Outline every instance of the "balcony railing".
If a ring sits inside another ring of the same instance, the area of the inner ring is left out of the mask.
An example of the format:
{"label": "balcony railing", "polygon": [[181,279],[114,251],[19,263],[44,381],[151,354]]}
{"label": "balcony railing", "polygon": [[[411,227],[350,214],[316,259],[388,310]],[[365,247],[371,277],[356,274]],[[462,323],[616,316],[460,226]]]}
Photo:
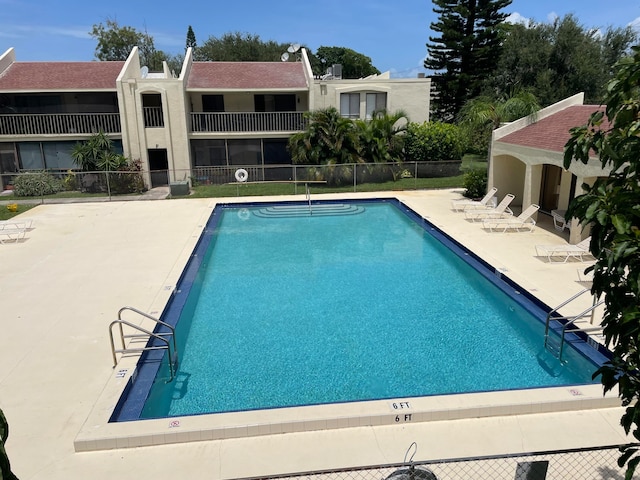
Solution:
{"label": "balcony railing", "polygon": [[159,128],[164,127],[164,120],[162,107],[143,107],[145,128]]}
{"label": "balcony railing", "polygon": [[0,135],[64,135],[91,134],[100,131],[107,133],[121,133],[120,117],[118,113],[96,113],[90,114],[76,113],[68,114],[0,114]]}
{"label": "balcony railing", "polygon": [[191,113],[191,132],[279,132],[300,131],[306,129],[306,122],[303,112],[253,112],[249,113]]}

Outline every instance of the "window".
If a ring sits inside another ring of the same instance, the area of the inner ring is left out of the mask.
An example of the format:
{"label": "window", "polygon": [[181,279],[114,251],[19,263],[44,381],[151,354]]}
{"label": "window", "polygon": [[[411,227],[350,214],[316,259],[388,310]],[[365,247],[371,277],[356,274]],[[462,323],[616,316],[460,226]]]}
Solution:
{"label": "window", "polygon": [[296,111],[296,98],[295,94],[261,95],[254,95],[254,107],[256,112],[287,112]]}
{"label": "window", "polygon": [[202,95],[203,112],[224,112],[224,95]]}
{"label": "window", "polygon": [[386,110],[387,93],[366,93],[366,119],[371,119],[375,111]]}
{"label": "window", "polygon": [[341,116],[348,118],[360,118],[360,93],[343,93],[340,97],[340,112]]}
{"label": "window", "polygon": [[142,100],[145,128],[164,127],[164,121],[162,105],[162,99],[160,94],[142,94]]}

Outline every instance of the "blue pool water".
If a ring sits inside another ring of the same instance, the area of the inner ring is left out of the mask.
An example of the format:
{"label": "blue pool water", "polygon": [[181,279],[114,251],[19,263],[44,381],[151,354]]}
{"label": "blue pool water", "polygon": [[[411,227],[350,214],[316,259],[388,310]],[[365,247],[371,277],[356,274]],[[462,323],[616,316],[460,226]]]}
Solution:
{"label": "blue pool water", "polygon": [[545,306],[521,292],[516,287],[396,201],[343,204],[344,211],[333,213],[319,210],[314,214],[259,205],[248,208],[217,208],[195,258],[200,267],[179,290],[184,297],[177,326],[179,367],[175,381],[166,384],[166,364],[154,382],[147,378],[151,391],[132,385],[128,396],[145,400],[138,418],[149,418],[341,402],[592,383],[593,362],[570,347],[563,366],[543,348]]}

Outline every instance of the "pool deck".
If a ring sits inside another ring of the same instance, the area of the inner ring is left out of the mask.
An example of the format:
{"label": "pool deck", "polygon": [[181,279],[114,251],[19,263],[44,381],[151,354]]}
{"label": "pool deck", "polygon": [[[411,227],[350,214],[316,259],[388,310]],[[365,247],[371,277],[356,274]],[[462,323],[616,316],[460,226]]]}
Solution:
{"label": "pool deck", "polygon": [[[482,416],[471,413],[462,419],[448,412],[425,421],[273,434],[138,447],[76,452],[77,441],[105,426],[96,421],[117,399],[106,400],[119,381],[115,377],[120,369],[129,368],[128,358],[112,370],[107,328],[121,306],[130,305],[152,314],[160,314],[217,200],[213,199],[176,199],[164,201],[138,201],[42,205],[22,215],[35,223],[23,242],[0,244],[0,406],[9,420],[10,434],[6,447],[14,471],[20,479],[160,479],[191,478],[226,479],[401,462],[409,445],[415,441],[419,446],[415,461],[622,444],[628,440],[619,424],[621,407],[601,407],[595,399],[601,397],[600,386],[581,387],[575,409],[563,411],[565,403],[554,409],[556,397],[576,395],[568,389],[552,389],[548,399],[536,398],[539,393],[523,392],[519,402],[530,406],[526,415],[519,410]],[[459,189],[343,195],[337,198],[396,197],[552,307],[584,288],[579,272],[586,266],[574,261],[553,265],[536,256],[535,245],[563,244],[566,240],[557,232],[538,228],[532,233],[489,233],[450,209],[450,200],[460,197]],[[300,196],[269,198],[271,200],[304,199]],[[440,409],[447,412],[447,400],[440,398]],[[248,201],[266,201],[266,197],[250,197]],[[579,300],[577,311],[590,300]],[[243,199],[225,198],[225,204]],[[547,403],[549,408],[530,407]]]}

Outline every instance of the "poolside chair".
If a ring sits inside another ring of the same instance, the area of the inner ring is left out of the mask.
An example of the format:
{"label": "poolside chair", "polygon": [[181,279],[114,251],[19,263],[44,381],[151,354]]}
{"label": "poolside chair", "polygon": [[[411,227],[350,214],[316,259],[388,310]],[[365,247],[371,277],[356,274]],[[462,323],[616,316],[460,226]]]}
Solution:
{"label": "poolside chair", "polygon": [[0,228],[0,244],[11,242],[17,243],[19,240],[24,238],[26,230],[21,228]]}
{"label": "poolside chair", "polygon": [[501,230],[504,232],[511,229],[518,231],[524,228],[528,228],[531,233],[533,231],[536,223],[532,216],[540,209],[539,205],[532,204],[524,210],[518,217],[500,218],[490,218],[483,220],[483,228],[489,229],[490,231]]}
{"label": "poolside chair", "polygon": [[474,221],[489,218],[498,218],[509,217],[513,215],[513,213],[508,207],[515,197],[513,194],[507,194],[495,208],[485,208],[481,209],[479,208],[465,210],[465,217]]}
{"label": "poolside chair", "polygon": [[487,192],[487,193],[481,200],[477,201],[468,199],[464,199],[452,200],[452,209],[455,211],[463,211],[469,208],[484,208],[489,207],[489,203],[494,197],[498,189],[494,187]]}
{"label": "poolside chair", "polygon": [[[549,263],[565,263],[570,259],[575,259],[581,262],[585,261],[584,256],[592,256],[588,248],[592,237],[588,237],[575,245],[570,244],[560,245],[535,245],[537,256],[546,256]],[[554,258],[560,259],[555,261]]]}
{"label": "poolside chair", "polygon": [[10,220],[0,221],[0,230],[11,229],[16,229],[29,230],[33,228],[31,219],[17,220],[19,219],[14,219]]}

